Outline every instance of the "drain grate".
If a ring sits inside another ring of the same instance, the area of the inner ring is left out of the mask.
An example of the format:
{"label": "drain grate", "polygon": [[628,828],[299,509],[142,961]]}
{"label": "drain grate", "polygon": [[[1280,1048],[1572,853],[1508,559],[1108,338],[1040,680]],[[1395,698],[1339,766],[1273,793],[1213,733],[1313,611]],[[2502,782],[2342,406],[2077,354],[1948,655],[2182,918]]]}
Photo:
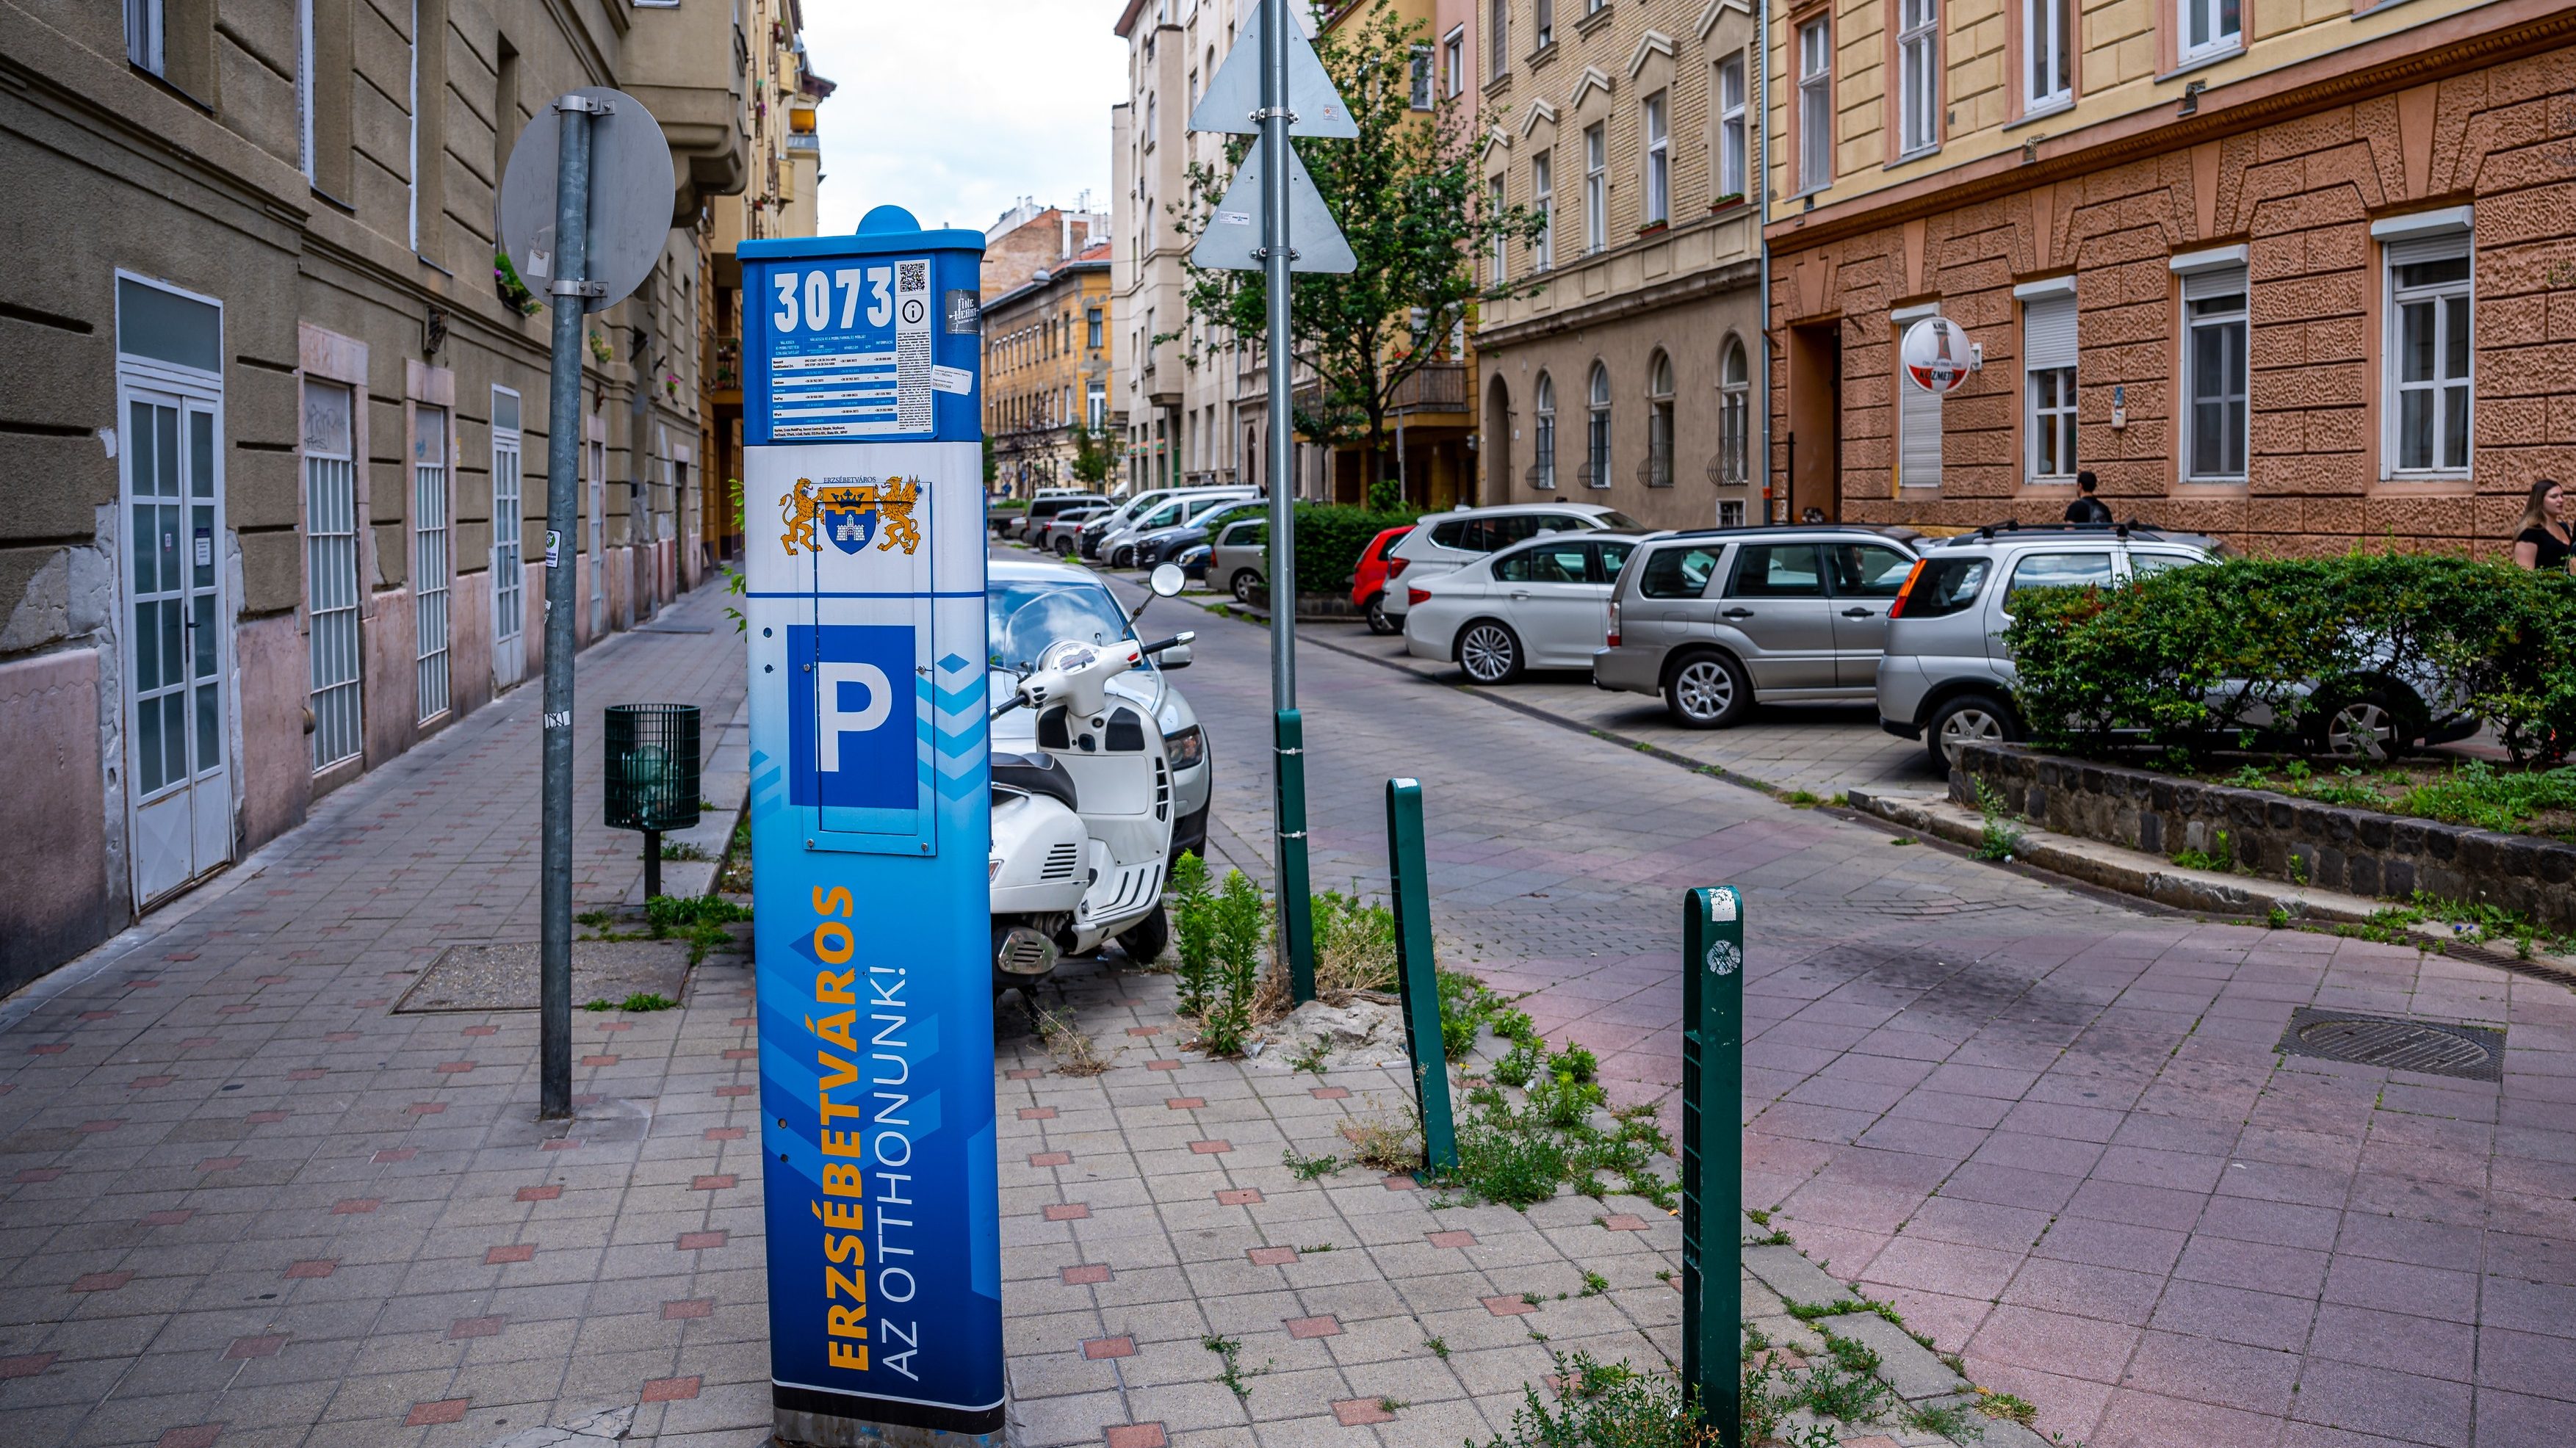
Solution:
{"label": "drain grate", "polygon": [[2296,1011],[2276,1048],[2287,1054],[2483,1081],[2500,1081],[2504,1032],[2491,1028],[2359,1015],[2308,1007]]}

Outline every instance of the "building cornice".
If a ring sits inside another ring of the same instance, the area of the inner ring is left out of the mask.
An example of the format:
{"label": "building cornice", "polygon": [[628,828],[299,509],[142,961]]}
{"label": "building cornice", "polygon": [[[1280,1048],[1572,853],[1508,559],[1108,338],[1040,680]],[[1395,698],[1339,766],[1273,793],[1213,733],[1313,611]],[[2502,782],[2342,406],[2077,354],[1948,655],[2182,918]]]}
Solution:
{"label": "building cornice", "polygon": [[1645,287],[1527,319],[1479,329],[1472,336],[1480,354],[1538,341],[1569,331],[1605,325],[1729,291],[1758,285],[1761,269],[1758,259],[1745,259],[1703,269]]}
{"label": "building cornice", "polygon": [[2177,118],[2163,102],[2048,139],[2044,156],[2034,147],[1992,155],[1773,222],[1764,235],[1776,254],[1797,251],[1871,230],[2205,143],[2576,42],[2576,8],[2554,0],[2495,0],[2485,5],[2200,93],[2196,114]]}

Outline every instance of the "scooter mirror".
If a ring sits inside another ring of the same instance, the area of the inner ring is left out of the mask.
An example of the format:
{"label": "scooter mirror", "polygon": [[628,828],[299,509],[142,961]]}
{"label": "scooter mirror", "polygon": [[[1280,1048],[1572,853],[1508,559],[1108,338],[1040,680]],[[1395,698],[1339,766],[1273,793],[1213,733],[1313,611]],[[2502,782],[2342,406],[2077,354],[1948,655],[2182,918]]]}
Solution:
{"label": "scooter mirror", "polygon": [[1149,588],[1155,596],[1168,598],[1180,594],[1187,580],[1183,571],[1177,564],[1165,563],[1154,568],[1149,578]]}

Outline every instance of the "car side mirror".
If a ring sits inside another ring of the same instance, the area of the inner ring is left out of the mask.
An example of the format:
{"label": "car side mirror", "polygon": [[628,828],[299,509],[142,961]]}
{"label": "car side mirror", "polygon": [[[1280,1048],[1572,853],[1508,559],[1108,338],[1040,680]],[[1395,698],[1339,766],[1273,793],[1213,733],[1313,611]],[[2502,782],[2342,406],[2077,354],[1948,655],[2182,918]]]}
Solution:
{"label": "car side mirror", "polygon": [[1155,596],[1167,598],[1177,596],[1185,587],[1186,577],[1181,568],[1171,563],[1164,563],[1156,567],[1149,576],[1149,589]]}

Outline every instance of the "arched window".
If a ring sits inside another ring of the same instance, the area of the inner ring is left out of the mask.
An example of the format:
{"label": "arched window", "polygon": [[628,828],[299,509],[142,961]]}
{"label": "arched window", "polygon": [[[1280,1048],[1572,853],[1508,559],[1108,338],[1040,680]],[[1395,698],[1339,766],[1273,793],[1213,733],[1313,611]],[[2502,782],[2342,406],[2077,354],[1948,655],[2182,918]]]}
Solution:
{"label": "arched window", "polygon": [[1611,382],[1606,366],[1596,361],[1590,375],[1587,457],[1583,470],[1585,485],[1595,488],[1608,488],[1611,482]]}
{"label": "arched window", "polygon": [[1740,339],[1731,336],[1725,340],[1720,372],[1720,440],[1717,482],[1732,486],[1744,485],[1749,478],[1749,373],[1745,348]]}
{"label": "arched window", "polygon": [[1550,376],[1542,370],[1535,380],[1533,398],[1535,423],[1532,464],[1528,476],[1531,487],[1540,490],[1552,490],[1557,486],[1555,471],[1556,445],[1556,419],[1554,390]]}
{"label": "arched window", "polygon": [[1648,455],[1641,467],[1640,481],[1649,487],[1669,487],[1673,484],[1674,396],[1673,372],[1669,355],[1660,349],[1651,356],[1647,392],[1649,407]]}

